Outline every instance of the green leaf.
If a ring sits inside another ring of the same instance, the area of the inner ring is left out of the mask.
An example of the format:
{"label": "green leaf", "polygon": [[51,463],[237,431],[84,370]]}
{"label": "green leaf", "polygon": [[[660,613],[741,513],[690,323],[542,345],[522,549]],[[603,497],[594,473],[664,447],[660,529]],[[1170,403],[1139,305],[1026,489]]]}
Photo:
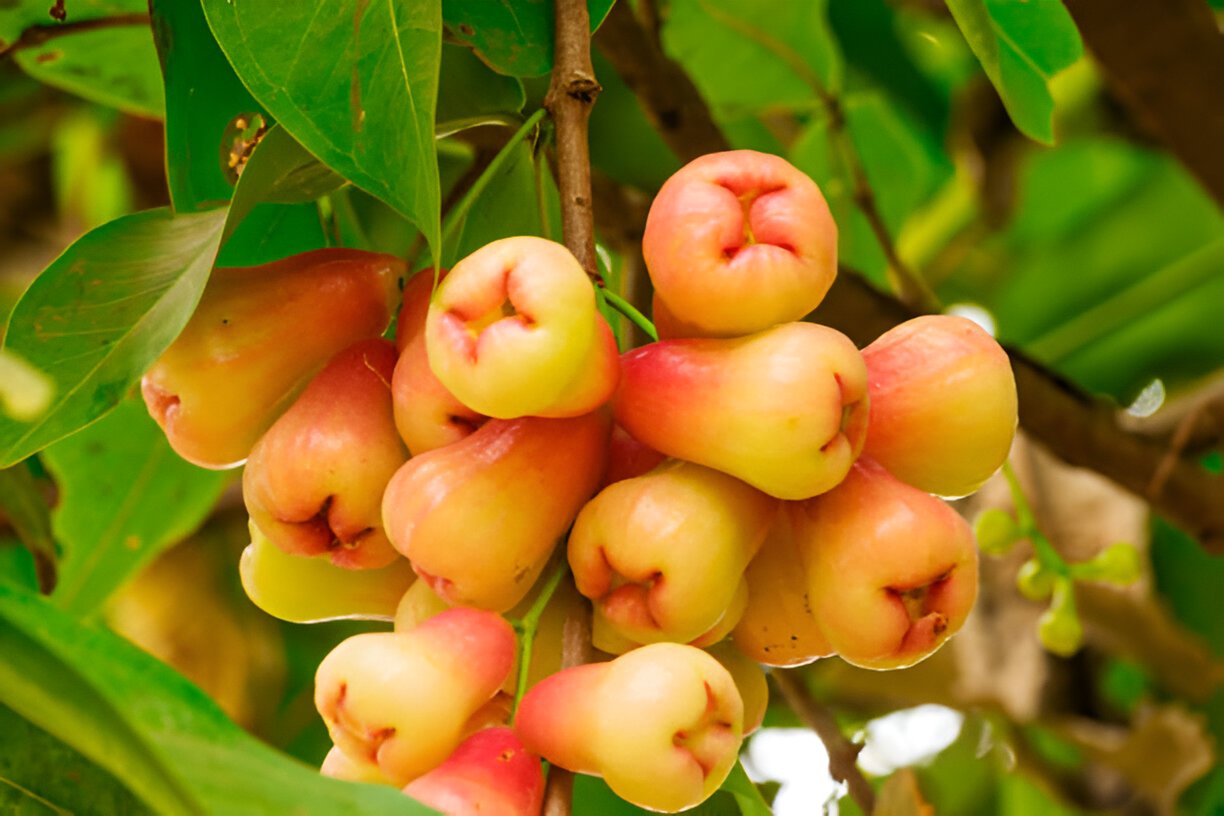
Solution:
{"label": "green leaf", "polygon": [[144,25],[123,25],[62,36],[36,47],[20,49],[15,55],[16,63],[31,76],[41,81],[89,100],[133,114],[160,119],[165,115],[165,99],[157,65],[157,53],[148,27]]}
{"label": "green leaf", "polygon": [[46,374],[31,366],[20,356],[6,349],[0,349],[0,410],[10,418],[21,421],[33,421],[48,408],[54,394],[54,382]]}
{"label": "green leaf", "polygon": [[1054,143],[1053,119],[1054,101],[1048,84],[1052,77],[1079,59],[1083,52],[1082,42],[1073,20],[1060,0],[945,0],[948,7],[974,53],[999,94],[1012,120],[1025,135],[1046,144]]}
{"label": "green leaf", "polygon": [[8,466],[94,421],[117,404],[127,390],[171,342],[186,323],[205,285],[220,239],[224,210],[174,217],[164,208],[123,217],[94,230],[77,240],[34,281],[13,310],[3,345],[55,379],[56,395],[50,408],[34,422],[20,422],[0,415],[0,467]]}
{"label": "green leaf", "polygon": [[[35,26],[55,26],[58,22],[48,11],[54,5],[53,0],[4,0],[0,5],[0,48],[17,40],[25,29]],[[72,21],[77,22],[105,17],[146,12],[148,0],[72,0],[65,5]]]}
{"label": "green leaf", "polygon": [[[551,71],[553,60],[554,0],[445,0],[442,11],[444,20],[452,36],[473,48],[480,57],[497,72],[515,77],[531,77],[543,75]],[[592,31],[596,30],[610,9],[614,0],[586,0]]]}
{"label": "green leaf", "polygon": [[517,79],[496,73],[480,60],[470,48],[448,44],[442,47],[435,129],[439,138],[469,127],[492,122],[517,122],[526,99],[522,83]]}
{"label": "green leaf", "polygon": [[591,110],[589,125],[589,142],[592,165],[619,182],[653,192],[681,167],[681,163],[646,116],[636,96],[601,53],[593,51],[592,56],[594,69],[602,87],[598,102]]}
{"label": "green leaf", "polygon": [[489,180],[487,185],[455,227],[443,248],[443,265],[447,268],[477,249],[492,241],[517,235],[543,235],[535,183],[535,163],[530,143],[523,142],[514,147],[504,163]]}
{"label": "green leaf", "polygon": [[204,521],[229,478],[229,474],[201,469],[178,458],[140,400],[128,400],[98,422],[44,450],[42,459],[55,478],[61,495],[52,517],[56,538],[64,547],[58,582],[52,598],[57,605],[79,617],[96,612],[111,593],[165,548],[183,539]]}
{"label": "green leaf", "polygon": [[385,201],[418,226],[435,252],[440,250],[439,183],[434,136],[434,117],[441,44],[440,2],[372,3],[367,0],[303,3],[292,0],[258,3],[206,0],[203,8],[219,44],[254,97],[308,150],[353,183]]}
{"label": "green leaf", "polygon": [[749,778],[741,762],[737,762],[728,777],[722,785],[720,790],[730,793],[734,798],[743,816],[771,816],[772,810],[755,783]]}
{"label": "green leaf", "polygon": [[16,816],[43,816],[50,814],[96,813],[143,815],[154,813],[111,775],[66,745],[22,718],[6,706],[0,705],[0,812]]}
{"label": "green leaf", "polygon": [[100,628],[79,623],[41,598],[0,585],[0,702],[116,776],[149,807],[158,813],[297,814],[320,813],[427,814],[432,812],[391,788],[338,782],[267,747],[234,725],[200,690],[160,662],[124,640]]}
{"label": "green leaf", "polygon": [[249,128],[260,122],[270,126],[265,109],[257,103],[235,74],[215,40],[204,16],[200,0],[150,0],[154,34],[161,60],[167,99],[165,137],[167,180],[171,199],[177,212],[192,212],[224,205],[232,196],[237,173],[230,163],[235,138],[241,135],[235,120],[242,120]]}
{"label": "green leaf", "polygon": [[783,0],[673,0],[662,29],[663,43],[669,54],[686,68],[701,92],[720,118],[732,118],[776,106],[809,109],[818,104],[815,95],[818,89],[837,94],[842,84],[841,58],[831,34],[826,16],[827,0],[800,2]]}

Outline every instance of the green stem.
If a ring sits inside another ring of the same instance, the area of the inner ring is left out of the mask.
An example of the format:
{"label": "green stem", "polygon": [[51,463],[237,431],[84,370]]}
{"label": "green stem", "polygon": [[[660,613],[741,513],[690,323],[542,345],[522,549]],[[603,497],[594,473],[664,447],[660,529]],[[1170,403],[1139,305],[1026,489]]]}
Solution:
{"label": "green stem", "polygon": [[1070,567],[1038,527],[1031,507],[1009,460],[1003,464],[1002,471],[1008,483],[1013,501],[1018,525],[1023,537],[1029,540],[1039,561],[1043,567],[1061,576],[1070,576]]}
{"label": "green stem", "polygon": [[454,240],[469,211],[476,200],[507,161],[516,147],[541,121],[548,112],[542,108],[528,118],[510,138],[459,201],[447,214],[442,226],[442,244],[444,248]]}
{"label": "green stem", "polygon": [[41,591],[48,595],[55,586],[58,552],[51,530],[50,511],[27,464],[19,463],[9,468],[0,470],[0,507],[4,511],[22,543],[28,548],[34,557]]}
{"label": "green stem", "polygon": [[549,575],[529,609],[520,619],[510,622],[519,637],[518,669],[513,709],[516,713],[520,701],[526,690],[535,637],[543,613],[568,571],[568,562],[563,558]]}
{"label": "green stem", "polygon": [[596,290],[609,304],[628,319],[653,341],[658,341],[658,334],[652,322],[643,315],[640,311],[624,298],[605,287],[600,287]]}

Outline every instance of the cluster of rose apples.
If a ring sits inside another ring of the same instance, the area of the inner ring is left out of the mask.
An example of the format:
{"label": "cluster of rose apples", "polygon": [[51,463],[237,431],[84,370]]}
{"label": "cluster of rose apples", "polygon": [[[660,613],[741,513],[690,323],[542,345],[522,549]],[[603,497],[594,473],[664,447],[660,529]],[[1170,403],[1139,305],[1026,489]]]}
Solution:
{"label": "cluster of rose apples", "polygon": [[[562,245],[529,236],[487,244],[442,275],[420,272],[404,287],[394,343],[382,339],[405,268],[391,257],[343,249],[308,253],[259,268],[217,269],[188,328],[143,379],[145,400],[181,456],[210,468],[247,462],[242,485],[254,539],[242,559],[243,582],[254,602],[282,618],[303,621],[350,616],[394,617],[395,630],[348,638],[322,662],[315,700],[336,744],[322,770],[335,776],[388,783],[447,813],[538,814],[544,789],[540,761],[603,777],[614,791],[642,807],[672,812],[696,805],[721,785],[765,707],[764,666],[796,666],[835,653],[860,666],[897,669],[925,658],[959,628],[977,596],[976,551],[969,526],[938,497],[970,494],[1004,462],[1016,425],[1015,387],[1007,357],[990,336],[966,319],[933,315],[904,323],[861,351],[832,328],[798,321],[821,302],[836,273],[836,228],[817,185],[778,157],[738,150],[693,161],[667,182],[652,205],[643,242],[661,340],[620,355],[583,268]],[[593,606],[593,640],[607,660],[560,670],[560,623],[574,603]],[[538,587],[559,542],[563,541],[576,590]]]}

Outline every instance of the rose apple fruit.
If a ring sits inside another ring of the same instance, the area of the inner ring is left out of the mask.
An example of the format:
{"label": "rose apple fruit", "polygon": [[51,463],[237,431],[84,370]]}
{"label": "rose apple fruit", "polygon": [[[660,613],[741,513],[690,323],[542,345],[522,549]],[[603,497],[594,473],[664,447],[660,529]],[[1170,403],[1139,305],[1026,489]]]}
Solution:
{"label": "rose apple fruit", "polygon": [[243,498],[252,520],[273,544],[292,554],[327,557],[337,566],[360,569],[383,567],[399,558],[382,528],[381,496],[389,480],[408,457],[393,421],[390,381],[396,358],[394,347],[386,340],[375,338],[357,343],[335,356],[252,449],[243,476]]}
{"label": "rose apple fruit", "polygon": [[707,336],[733,336],[753,333],[783,322],[800,319],[819,304],[835,278],[837,267],[837,228],[821,191],[811,179],[781,157],[747,150],[707,154],[687,164],[663,184],[649,210],[642,243],[643,255],[657,294],[676,324],[694,328]]}
{"label": "rose apple fruit", "polygon": [[618,374],[616,342],[610,328],[597,311],[593,286],[577,260],[564,246],[541,238],[522,236],[491,242],[457,263],[436,290],[426,318],[425,336],[430,366],[443,385],[471,410],[504,420],[524,416],[566,417],[589,413],[604,403],[614,390]]}
{"label": "rose apple fruit", "polygon": [[859,351],[846,336],[830,328],[810,323],[789,323],[747,337],[732,339],[678,339],[649,344],[622,355],[622,379],[613,403],[617,421],[640,442],[667,455],[694,462],[728,473],[777,498],[802,499],[824,492],[841,481],[862,448],[867,425],[867,372]]}
{"label": "rose apple fruit", "polygon": [[539,757],[528,752],[513,729],[504,727],[481,730],[468,737],[441,765],[410,783],[404,789],[404,793],[436,810],[449,816],[540,816],[544,794],[544,777]]}
{"label": "rose apple fruit", "polygon": [[992,337],[972,321],[957,316],[931,315],[915,318],[889,330],[863,350],[869,381],[871,415],[864,453],[877,461],[902,481],[939,496],[958,497],[974,492],[1006,461],[1017,426],[1018,410],[1015,380],[1007,354]]}
{"label": "rose apple fruit", "polygon": [[308,381],[333,355],[356,341],[380,335],[390,319],[397,281],[406,271],[403,262],[393,256],[346,249],[321,249],[253,268],[215,268],[194,314],[182,332],[142,378],[142,392],[150,413],[163,429],[177,454],[201,467],[226,468],[242,464],[254,444]]}
{"label": "rose apple fruit", "polygon": [[795,535],[801,547],[807,575],[808,597],[816,620],[831,646],[846,661],[865,668],[888,669],[907,667],[926,658],[958,631],[971,610],[977,594],[977,550],[969,524],[942,500],[900,481],[874,461],[862,457],[839,487],[804,503],[797,511]]}

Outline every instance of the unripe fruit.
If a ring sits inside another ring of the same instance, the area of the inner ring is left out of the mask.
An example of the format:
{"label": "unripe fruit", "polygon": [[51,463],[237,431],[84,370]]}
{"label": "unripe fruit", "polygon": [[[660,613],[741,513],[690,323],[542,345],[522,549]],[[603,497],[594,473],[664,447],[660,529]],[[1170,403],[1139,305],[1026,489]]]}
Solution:
{"label": "unripe fruit", "polygon": [[252,542],[244,551],[240,560],[240,575],[244,590],[253,603],[268,614],[289,622],[308,623],[340,619],[391,619],[400,599],[415,581],[416,576],[407,560],[400,558],[380,569],[351,570],[336,566],[328,560],[288,554],[271,543],[255,525],[250,524]]}
{"label": "unripe fruit", "polygon": [[253,448],[243,475],[243,498],[253,523],[277,546],[291,554],[328,557],[335,565],[358,570],[381,567],[399,558],[382,528],[381,495],[390,479],[408,457],[394,426],[389,382],[395,363],[395,350],[389,342],[378,338],[357,343],[335,356]]}
{"label": "unripe fruit", "polygon": [[980,549],[989,555],[1001,556],[1009,552],[1014,544],[1023,536],[1014,516],[999,508],[988,508],[980,513],[974,523],[974,535]]}
{"label": "unripe fruit", "polygon": [[448,816],[539,816],[542,807],[544,791],[544,779],[540,759],[526,750],[514,731],[509,728],[492,728],[476,732],[465,740],[441,765],[407,785],[403,793]]}
{"label": "unripe fruit", "polygon": [[802,520],[802,506],[792,503],[782,503],[762,547],[745,572],[748,589],[748,605],[733,633],[733,640],[738,649],[757,662],[772,666],[798,666],[832,654],[833,650],[814,617],[799,543],[796,538],[796,523]]}
{"label": "unripe fruit", "polygon": [[1133,583],[1139,578],[1142,569],[1138,550],[1134,546],[1124,543],[1117,543],[1106,548],[1090,561],[1072,566],[1072,572],[1076,577],[1088,580],[1101,581],[1124,586]]}
{"label": "unripe fruit", "polygon": [[622,355],[622,381],[613,403],[617,421],[640,442],[665,454],[724,471],[779,499],[804,499],[828,490],[842,480],[862,446],[867,424],[867,372],[856,346],[840,332],[816,324],[790,323],[747,337],[729,340],[709,339],[670,340],[650,344]]}
{"label": "unripe fruit", "polygon": [[895,479],[877,463],[863,457],[836,489],[803,504],[797,535],[803,549],[813,614],[832,647],[848,662],[866,668],[887,669],[911,666],[930,655],[961,627],[977,595],[977,550],[967,523],[943,501]]}
{"label": "unripe fruit", "polygon": [[780,157],[746,150],[707,154],[687,164],[664,184],[651,205],[643,237],[643,254],[657,294],[677,320],[694,326],[709,336],[740,336],[803,317],[820,303],[835,278],[837,262],[837,229],[823,195],[812,180]]}
{"label": "unripe fruit", "polygon": [[565,417],[588,413],[604,403],[614,390],[618,376],[615,340],[608,325],[597,312],[593,287],[579,263],[564,246],[541,238],[522,236],[492,242],[456,264],[436,291],[427,317],[425,333],[430,365],[440,381],[468,408],[488,416],[507,419],[523,416]]}
{"label": "unripe fruit", "polygon": [[962,317],[933,315],[914,318],[890,330],[863,350],[870,381],[871,419],[864,452],[904,482],[936,495],[955,497],[967,495],[978,489],[1006,460],[1017,426],[1017,397],[1014,376],[1006,352],[978,325]]}
{"label": "unripe fruit", "polygon": [[1038,558],[1034,557],[1027,560],[1019,569],[1016,580],[1018,591],[1025,597],[1034,601],[1043,601],[1051,597],[1058,575],[1043,565]]}
{"label": "unripe fruit", "polygon": [[498,692],[512,666],[516,639],[508,623],[494,613],[459,607],[436,615],[411,631],[358,634],[343,641],[323,660],[316,675],[315,703],[337,747],[354,760],[376,763],[381,771],[399,787],[440,764],[462,740],[468,719]]}
{"label": "unripe fruit", "polygon": [[225,468],[241,464],[261,435],[287,407],[307,380],[340,350],[361,339],[378,336],[390,320],[396,281],[405,271],[403,262],[391,256],[346,249],[324,249],[293,256],[261,267],[215,269],[194,314],[183,331],[142,378],[142,393],[151,415],[161,425],[177,454],[202,467]]}
{"label": "unripe fruit", "polygon": [[434,282],[432,271],[427,269],[414,276],[404,288],[403,303],[396,325],[396,345],[400,354],[392,379],[395,424],[403,441],[414,456],[455,442],[469,435],[486,421],[487,417],[465,406],[438,380],[429,365],[424,330]]}
{"label": "unripe fruit", "polygon": [[587,499],[594,493],[604,470],[610,420],[603,411],[569,419],[524,418],[491,421],[461,441],[411,459],[394,475],[383,497],[383,514],[386,530],[394,546],[411,561],[418,574],[446,601],[500,611],[509,610],[527,594],[557,543]]}
{"label": "unripe fruit", "polygon": [[1051,605],[1042,615],[1038,623],[1038,636],[1043,646],[1052,653],[1064,657],[1070,657],[1081,647],[1083,639],[1083,629],[1075,607],[1073,583],[1069,578],[1061,577],[1054,581]]}
{"label": "unripe fruit", "polygon": [[539,683],[522,698],[515,724],[525,746],[554,764],[576,772],[602,775],[613,791],[631,803],[654,810],[674,812],[700,804],[722,784],[737,759],[743,731],[743,703],[732,676],[713,657],[691,646],[658,642],[635,650],[607,663],[581,665],[563,670]]}
{"label": "unripe fruit", "polygon": [[570,533],[568,554],[579,592],[593,600],[598,612],[623,636],[641,644],[663,640],[684,643],[699,637],[722,620],[742,580],[742,572],[760,546],[777,502],[743,482],[721,472],[687,462],[670,459],[645,475],[611,484],[581,510]]}

